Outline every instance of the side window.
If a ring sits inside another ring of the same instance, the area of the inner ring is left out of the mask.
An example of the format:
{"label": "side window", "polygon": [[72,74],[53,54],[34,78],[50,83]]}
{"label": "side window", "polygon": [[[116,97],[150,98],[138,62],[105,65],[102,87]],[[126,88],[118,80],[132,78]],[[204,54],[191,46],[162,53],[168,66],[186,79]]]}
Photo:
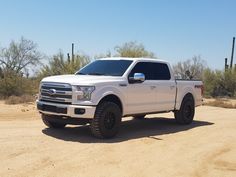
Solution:
{"label": "side window", "polygon": [[168,67],[167,64],[161,63],[156,63],[152,66],[154,66],[156,74],[155,76],[155,80],[170,80],[171,76],[170,77],[170,72]]}
{"label": "side window", "polygon": [[145,76],[145,80],[170,80],[171,76],[170,75],[169,69],[167,65],[167,64],[162,63],[146,62],[140,62],[136,64],[132,70],[129,75],[129,77],[133,77],[134,73],[143,73]]}
{"label": "side window", "polygon": [[134,73],[143,73],[145,76],[145,80],[153,80],[154,78],[155,73],[153,73],[152,68],[152,63],[144,62],[140,62],[136,64],[132,70],[129,75],[129,77],[133,77]]}

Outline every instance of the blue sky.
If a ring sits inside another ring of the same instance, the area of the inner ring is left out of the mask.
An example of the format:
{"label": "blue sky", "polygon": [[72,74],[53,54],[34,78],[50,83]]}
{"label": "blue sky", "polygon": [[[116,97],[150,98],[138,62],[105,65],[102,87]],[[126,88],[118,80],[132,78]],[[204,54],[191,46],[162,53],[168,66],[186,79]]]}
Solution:
{"label": "blue sky", "polygon": [[199,55],[207,61],[208,66],[214,69],[223,69],[225,56],[230,58],[231,53],[232,37],[236,35],[236,0],[173,0],[82,0],[44,0],[38,1],[34,0],[0,0],[0,46],[3,47],[7,46],[11,40],[18,40],[22,36],[28,39],[35,41],[39,46],[40,51],[50,56],[62,49],[64,53],[70,52],[71,48],[71,43],[74,42],[77,51],[93,56],[101,53],[105,53],[110,49],[113,54],[114,47],[128,41],[136,41],[144,44],[147,49],[155,53],[159,58],[167,60],[173,63],[190,58],[195,55]]}

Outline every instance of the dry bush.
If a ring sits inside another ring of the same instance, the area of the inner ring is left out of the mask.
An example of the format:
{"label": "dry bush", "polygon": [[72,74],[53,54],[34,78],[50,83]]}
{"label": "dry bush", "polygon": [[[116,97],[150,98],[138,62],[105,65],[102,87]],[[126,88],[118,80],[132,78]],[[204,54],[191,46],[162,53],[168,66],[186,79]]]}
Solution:
{"label": "dry bush", "polygon": [[231,103],[227,103],[226,101],[217,99],[216,100],[204,103],[204,105],[212,106],[226,108],[231,108],[236,109],[236,105]]}
{"label": "dry bush", "polygon": [[5,101],[5,103],[11,105],[11,104],[15,104],[28,103],[33,102],[35,101],[35,97],[31,95],[23,95],[21,96],[12,96],[8,97]]}
{"label": "dry bush", "polygon": [[204,72],[203,83],[204,81],[204,96],[218,97],[228,97],[232,98],[236,97],[236,68],[233,70],[222,71],[216,70],[214,71],[210,69],[206,69]]}

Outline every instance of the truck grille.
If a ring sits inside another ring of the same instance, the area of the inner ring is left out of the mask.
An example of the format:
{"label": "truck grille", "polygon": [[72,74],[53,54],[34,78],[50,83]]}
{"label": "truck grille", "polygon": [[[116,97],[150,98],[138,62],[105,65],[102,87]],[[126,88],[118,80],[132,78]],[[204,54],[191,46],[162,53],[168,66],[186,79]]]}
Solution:
{"label": "truck grille", "polygon": [[72,102],[72,88],[70,84],[58,83],[49,83],[43,82],[45,83],[41,83],[40,94],[40,101],[51,102],[56,103],[67,104],[71,104]]}

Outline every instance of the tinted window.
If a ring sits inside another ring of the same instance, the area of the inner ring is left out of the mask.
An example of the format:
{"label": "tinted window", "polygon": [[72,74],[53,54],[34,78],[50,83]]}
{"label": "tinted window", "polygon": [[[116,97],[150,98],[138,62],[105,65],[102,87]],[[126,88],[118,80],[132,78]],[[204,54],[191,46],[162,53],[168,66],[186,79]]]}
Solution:
{"label": "tinted window", "polygon": [[99,60],[95,61],[85,67],[75,74],[88,75],[100,75],[117,76],[122,76],[127,69],[130,65],[133,62],[130,60]]}
{"label": "tinted window", "polygon": [[131,77],[135,74],[133,73],[143,73],[145,75],[145,79],[148,80],[170,80],[170,74],[169,69],[167,65],[167,64],[160,63],[144,62],[140,62],[136,64],[129,75],[129,77]]}

